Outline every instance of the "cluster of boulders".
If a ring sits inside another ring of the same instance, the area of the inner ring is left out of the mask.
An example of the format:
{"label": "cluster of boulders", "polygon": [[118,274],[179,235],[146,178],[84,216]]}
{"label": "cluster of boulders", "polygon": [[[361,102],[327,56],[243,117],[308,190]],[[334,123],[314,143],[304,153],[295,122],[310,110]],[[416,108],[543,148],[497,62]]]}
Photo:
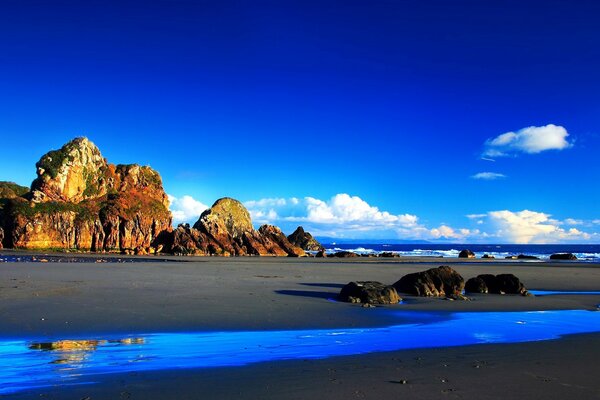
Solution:
{"label": "cluster of boulders", "polygon": [[[550,256],[550,260],[577,260],[577,258],[574,254],[570,253],[555,253]],[[517,255],[510,255],[505,257],[505,259],[512,260],[539,260],[539,257],[530,255],[522,254]],[[458,258],[476,258],[475,253],[468,249],[464,249],[459,253]],[[480,258],[485,259],[494,259],[496,256],[485,254]]]}
{"label": "cluster of boulders", "polygon": [[305,256],[305,250],[291,243],[279,228],[272,225],[263,225],[258,230],[254,229],[249,212],[239,201],[229,198],[223,198],[216,201],[212,207],[202,213],[198,221],[191,227],[187,225],[180,225],[175,230],[163,232],[156,241],[163,246],[163,251],[178,255],[219,255],[228,256],[261,255],[289,256],[294,257]]}
{"label": "cluster of boulders", "polygon": [[486,274],[472,278],[465,282],[464,278],[457,272],[448,266],[442,266],[424,271],[408,274],[403,277],[392,285],[387,285],[374,281],[361,281],[351,282],[343,287],[338,297],[340,301],[356,303],[381,304],[395,304],[402,300],[398,293],[403,293],[414,296],[427,297],[440,297],[455,300],[470,300],[464,295],[471,293],[516,294],[528,296],[529,294],[522,282],[515,276],[511,274],[492,275]]}
{"label": "cluster of boulders", "polygon": [[527,296],[529,293],[521,281],[514,274],[501,274],[497,275],[487,274],[482,274],[468,280],[465,285],[465,293],[478,293],[485,294],[489,293],[496,294],[517,294]]}

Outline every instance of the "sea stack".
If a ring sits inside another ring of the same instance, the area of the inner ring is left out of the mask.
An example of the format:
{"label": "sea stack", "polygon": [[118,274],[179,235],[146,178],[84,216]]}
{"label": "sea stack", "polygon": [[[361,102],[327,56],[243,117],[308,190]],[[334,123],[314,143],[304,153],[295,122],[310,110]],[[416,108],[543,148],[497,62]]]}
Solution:
{"label": "sea stack", "polygon": [[143,254],[149,252],[152,243],[161,231],[171,229],[171,215],[167,196],[163,188],[160,175],[149,167],[135,165],[116,165],[107,163],[96,146],[86,138],[80,137],[69,142],[60,149],[51,151],[40,158],[37,164],[37,177],[26,194],[19,189],[11,194],[4,190],[0,220],[6,236],[4,242],[8,247],[31,249],[59,249],[85,251],[105,251]]}

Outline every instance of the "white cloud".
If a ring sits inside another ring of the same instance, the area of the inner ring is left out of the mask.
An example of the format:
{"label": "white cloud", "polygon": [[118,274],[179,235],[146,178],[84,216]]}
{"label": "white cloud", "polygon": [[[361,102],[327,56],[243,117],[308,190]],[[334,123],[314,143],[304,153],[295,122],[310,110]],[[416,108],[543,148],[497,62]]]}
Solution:
{"label": "white cloud", "polygon": [[431,229],[430,232],[431,236],[436,239],[444,238],[447,239],[452,239],[463,240],[469,236],[475,234],[479,234],[479,230],[473,231],[466,229],[462,229],[456,230],[446,225],[441,225],[440,227]]}
{"label": "white cloud", "polygon": [[570,135],[564,127],[551,124],[538,127],[532,126],[521,129],[515,132],[507,132],[486,141],[485,146],[484,157],[498,157],[512,155],[519,153],[535,154],[548,150],[560,150],[573,146],[566,138]]}
{"label": "white cloud", "polygon": [[175,224],[182,223],[195,223],[198,219],[201,213],[208,208],[208,206],[199,201],[195,200],[192,196],[185,195],[180,198],[177,198],[171,195],[168,195],[170,203],[170,209],[173,215],[173,221]]}
{"label": "white cloud", "polygon": [[[301,223],[312,235],[346,238],[370,238],[436,240],[447,240],[459,242],[550,243],[571,242],[581,242],[600,239],[600,233],[586,232],[576,228],[596,226],[600,225],[600,219],[590,220],[583,220],[571,218],[554,219],[547,213],[527,210],[519,211],[502,210],[466,215],[472,229],[458,229],[443,223],[438,226],[429,227],[412,214],[394,214],[371,205],[359,197],[341,193],[327,200],[321,200],[313,197],[295,198],[269,198],[244,202],[256,224],[272,223],[282,228],[285,232],[290,233]],[[183,222],[194,223],[208,206],[188,195],[178,198],[168,195],[175,224]]]}
{"label": "white cloud", "polygon": [[505,175],[500,173],[488,172],[481,172],[471,176],[471,178],[481,180],[494,180],[504,178],[507,176]]}
{"label": "white cloud", "polygon": [[486,215],[488,214],[469,214],[465,216],[470,219],[480,219],[488,216]]}
{"label": "white cloud", "polygon": [[430,229],[419,223],[418,216],[410,214],[393,214],[371,205],[359,197],[342,193],[334,196],[328,200],[323,200],[312,197],[284,199],[280,198],[249,201],[244,203],[249,210],[255,223],[274,223],[288,229],[293,229],[293,225],[302,224],[314,234],[322,236],[349,237],[378,237],[410,239],[465,239],[471,232],[467,230],[456,230],[445,225],[436,228]]}
{"label": "white cloud", "polygon": [[513,243],[527,244],[528,243],[554,243],[568,241],[574,241],[589,240],[591,235],[574,228],[566,230],[559,226],[560,222],[550,218],[550,215],[545,213],[527,210],[517,212],[513,212],[508,210],[494,211],[488,213],[490,221],[497,230],[495,236]]}

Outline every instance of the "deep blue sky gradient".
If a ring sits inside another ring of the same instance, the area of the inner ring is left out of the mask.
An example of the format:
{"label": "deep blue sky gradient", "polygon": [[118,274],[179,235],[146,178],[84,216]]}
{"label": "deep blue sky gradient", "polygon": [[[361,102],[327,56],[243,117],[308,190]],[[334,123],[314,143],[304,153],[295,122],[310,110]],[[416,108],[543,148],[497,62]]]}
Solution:
{"label": "deep blue sky gradient", "polygon": [[[35,176],[35,163],[41,155],[76,136],[87,135],[111,162],[149,164],[160,172],[170,195],[188,194],[208,204],[225,195],[245,200],[273,197],[310,196],[325,200],[338,193],[350,193],[388,212],[417,214],[423,223],[464,225],[466,214],[506,209],[543,211],[559,218],[600,219],[597,153],[600,146],[600,6],[598,1],[163,1],[51,1],[7,0],[0,3],[0,132],[3,150],[0,159],[0,178],[28,185]],[[529,126],[564,125],[574,146],[568,149],[499,159],[494,163],[479,159],[486,139]],[[501,172],[509,177],[493,181],[472,180],[469,176],[482,171]]]}

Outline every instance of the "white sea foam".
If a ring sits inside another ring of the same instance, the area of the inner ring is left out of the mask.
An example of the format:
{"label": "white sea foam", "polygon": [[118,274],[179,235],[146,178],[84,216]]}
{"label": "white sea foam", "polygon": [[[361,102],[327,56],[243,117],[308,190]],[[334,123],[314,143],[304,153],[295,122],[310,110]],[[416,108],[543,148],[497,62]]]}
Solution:
{"label": "white sea foam", "polygon": [[[457,258],[460,252],[458,249],[451,249],[447,250],[435,249],[419,248],[411,250],[387,250],[389,249],[378,250],[363,247],[347,248],[334,247],[326,249],[326,253],[333,253],[343,251],[353,252],[362,255],[370,255],[368,254],[378,255],[385,252],[395,254],[406,257],[434,257]],[[516,256],[520,254],[519,252],[493,251],[474,251],[476,258],[480,258],[485,254],[492,256],[496,259],[504,259],[510,256]],[[582,261],[600,261],[600,253],[574,253],[577,258]],[[536,257],[542,260],[550,260],[550,254],[544,253],[538,253],[526,252],[523,254]],[[391,245],[382,245],[382,247],[391,247]],[[523,260],[526,261],[537,261],[535,260]]]}

